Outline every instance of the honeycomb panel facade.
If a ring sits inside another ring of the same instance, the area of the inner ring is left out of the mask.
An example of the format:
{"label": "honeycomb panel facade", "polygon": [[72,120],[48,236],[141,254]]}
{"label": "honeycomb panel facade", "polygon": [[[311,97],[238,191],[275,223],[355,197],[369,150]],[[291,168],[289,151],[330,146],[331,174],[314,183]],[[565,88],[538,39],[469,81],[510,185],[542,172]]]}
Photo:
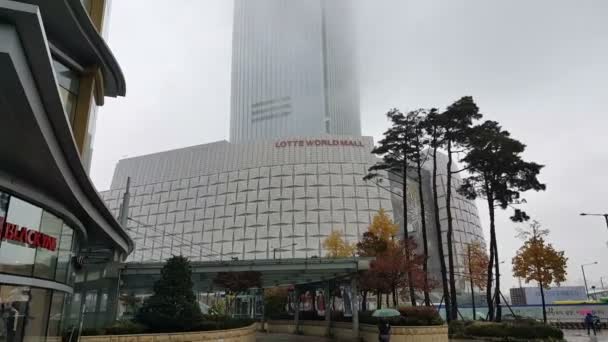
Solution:
{"label": "honeycomb panel facade", "polygon": [[[213,144],[213,149],[206,145],[154,155],[129,159],[120,162],[115,173],[114,188],[101,194],[113,213],[118,213],[124,191],[118,184],[125,184],[127,175],[132,178],[129,230],[136,244],[136,251],[129,256],[128,261],[144,262],[165,260],[173,255],[182,255],[202,261],[241,259],[304,258],[324,255],[322,241],[333,230],[341,231],[349,242],[357,242],[368,227],[374,214],[382,207],[392,215],[392,206],[390,192],[362,179],[374,161],[369,152],[372,145],[371,138],[336,139],[326,137],[321,139],[294,138],[298,146],[280,147],[280,142],[261,142],[253,144]],[[313,141],[314,146],[299,146],[300,141],[306,142]],[[316,146],[318,140],[329,144]],[[257,166],[239,167],[239,163]],[[257,151],[257,156],[250,155],[250,151]],[[341,141],[348,145],[340,146]]]}

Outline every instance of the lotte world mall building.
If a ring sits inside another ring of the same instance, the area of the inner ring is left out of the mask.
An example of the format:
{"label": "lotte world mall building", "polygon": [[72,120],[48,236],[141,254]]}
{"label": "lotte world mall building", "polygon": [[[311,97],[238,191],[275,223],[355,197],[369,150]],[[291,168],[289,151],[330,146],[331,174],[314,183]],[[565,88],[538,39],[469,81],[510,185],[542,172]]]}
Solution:
{"label": "lotte world mall building", "polygon": [[[234,12],[230,141],[220,141],[120,160],[116,167],[111,188],[101,194],[111,211],[118,216],[129,177],[130,189],[128,232],[135,243],[135,250],[129,255],[123,274],[124,290],[143,296],[151,293],[152,283],[158,276],[159,263],[174,255],[185,255],[195,264],[194,273],[201,269],[201,277],[194,280],[198,292],[211,291],[212,285],[209,275],[218,264],[225,268],[237,265],[243,270],[261,265],[284,263],[283,275],[299,260],[322,259],[325,254],[321,242],[334,230],[341,231],[348,241],[357,242],[368,228],[377,211],[382,207],[403,227],[401,198],[363,178],[377,159],[370,153],[374,146],[372,138],[361,134],[359,94],[351,1],[258,1],[236,0]],[[454,238],[456,273],[464,273],[463,257],[467,243],[484,240],[475,204],[453,192]],[[414,179],[408,179],[409,209],[407,230],[417,239],[421,239],[418,185]],[[430,255],[429,268],[439,279],[439,265],[433,213],[427,216]],[[445,221],[445,171],[439,180],[440,219]],[[425,170],[423,182],[426,208],[432,208],[429,170]],[[280,285],[290,279],[276,276],[268,285]],[[400,186],[395,182],[392,192],[400,193]],[[464,281],[459,279],[459,288],[466,292]],[[445,170],[445,160],[440,159],[440,170]],[[457,187],[460,181],[457,175],[452,186]]]}

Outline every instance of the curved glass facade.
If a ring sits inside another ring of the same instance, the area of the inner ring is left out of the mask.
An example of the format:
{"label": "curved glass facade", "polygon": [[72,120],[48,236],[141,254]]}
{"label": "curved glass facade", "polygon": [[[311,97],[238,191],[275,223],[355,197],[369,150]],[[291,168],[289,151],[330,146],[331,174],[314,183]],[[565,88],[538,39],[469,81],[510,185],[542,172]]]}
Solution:
{"label": "curved glass facade", "polygon": [[73,284],[73,275],[70,271],[70,260],[76,246],[74,230],[53,214],[39,207],[29,203],[17,197],[0,192],[0,204],[4,205],[0,210],[0,223],[2,224],[0,232],[0,273],[31,277],[68,284]]}
{"label": "curved glass facade", "polygon": [[69,285],[73,284],[74,276],[70,261],[78,247],[74,230],[54,214],[15,196],[0,191],[0,315],[0,341],[61,341],[61,336],[65,329],[64,322],[67,317],[66,312],[70,305],[71,297],[69,293],[54,289],[29,286],[18,284],[19,280],[7,276],[18,276],[56,282]]}

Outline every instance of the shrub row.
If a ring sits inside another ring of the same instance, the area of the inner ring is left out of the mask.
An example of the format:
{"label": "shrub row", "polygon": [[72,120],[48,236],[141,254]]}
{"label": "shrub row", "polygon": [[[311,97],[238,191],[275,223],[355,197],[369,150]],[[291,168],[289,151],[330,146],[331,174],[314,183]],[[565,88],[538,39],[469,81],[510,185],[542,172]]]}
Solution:
{"label": "shrub row", "polygon": [[563,332],[559,329],[555,327],[536,322],[527,321],[523,322],[505,322],[501,323],[489,322],[472,322],[454,321],[450,323],[449,330],[450,336],[458,338],[465,337],[476,337],[497,338],[507,340],[511,340],[516,339],[529,341],[530,340],[563,340]]}
{"label": "shrub row", "polygon": [[[135,334],[158,333],[169,332],[162,329],[147,327],[141,324],[131,321],[124,320],[118,321],[111,325],[101,329],[85,329],[81,332],[83,336],[103,335],[126,335]],[[255,321],[248,319],[236,319],[223,316],[206,316],[204,321],[201,322],[188,331],[205,331],[231,329],[241,328],[251,324]]]}
{"label": "shrub row", "polygon": [[[417,326],[440,325],[444,323],[437,310],[431,307],[401,307],[399,309],[401,316],[388,319],[392,326]],[[359,313],[359,322],[366,324],[378,324],[379,319],[372,316],[373,311],[363,311]],[[324,320],[324,316],[319,316],[315,311],[310,312],[300,312],[299,319],[304,320],[320,321]],[[331,316],[331,320],[335,322],[352,322],[352,317],[345,317],[342,312],[332,312]],[[280,320],[293,320],[295,316],[282,312],[269,315],[269,319]]]}

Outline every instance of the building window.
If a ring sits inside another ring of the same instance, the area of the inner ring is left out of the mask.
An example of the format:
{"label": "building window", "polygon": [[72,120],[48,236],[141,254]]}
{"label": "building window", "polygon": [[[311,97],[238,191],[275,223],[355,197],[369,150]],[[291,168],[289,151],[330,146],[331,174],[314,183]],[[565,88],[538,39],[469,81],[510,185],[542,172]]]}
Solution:
{"label": "building window", "polygon": [[58,281],[64,283],[70,283],[66,279],[69,272],[71,256],[77,245],[74,241],[75,236],[72,228],[65,224],[62,219],[38,207],[16,197],[0,192],[0,236],[0,272],[33,277]]}
{"label": "building window", "polygon": [[[36,252],[33,276],[35,277],[47,279],[54,279],[57,262],[58,253],[59,249],[56,247],[54,251],[43,248],[38,248]],[[45,211],[43,211],[41,221],[40,232],[55,238],[58,243],[61,236],[63,223],[61,219]]]}
{"label": "building window", "polygon": [[[64,306],[66,299],[66,294],[58,291],[53,291],[53,293],[51,301],[51,305],[48,323],[47,334],[47,341],[55,340],[59,340],[62,335],[63,328],[62,326],[64,315]],[[51,340],[49,337],[55,338]]]}
{"label": "building window", "polygon": [[106,312],[107,310],[108,297],[108,293],[107,290],[103,290],[102,294],[101,292],[99,307],[99,312]]}
{"label": "building window", "polygon": [[58,244],[57,269],[55,275],[55,280],[59,282],[66,283],[70,282],[66,279],[70,271],[70,263],[72,255],[73,234],[73,230],[66,225],[64,225],[62,229]]}
{"label": "building window", "polygon": [[[2,285],[0,288],[0,307],[2,310],[2,320],[0,320],[0,341],[44,341],[46,336],[52,336],[55,340],[60,338],[63,319],[62,311],[66,294],[52,290],[22,286],[16,286]],[[48,342],[52,339],[46,339]]]}
{"label": "building window", "polygon": [[80,84],[79,78],[78,74],[63,64],[53,59],[53,66],[58,84],[59,93],[60,93],[65,112],[66,112],[71,127],[73,125]]}
{"label": "building window", "polygon": [[75,320],[79,317],[81,309],[82,299],[82,294],[80,293],[74,293],[73,297],[72,298],[70,313],[70,318],[71,320]]}
{"label": "building window", "polygon": [[85,299],[85,312],[96,312],[97,298],[98,295],[97,290],[91,290],[86,292]]}
{"label": "building window", "polygon": [[[8,228],[5,223],[5,232],[3,232],[3,239],[0,246],[0,272],[29,276],[33,275],[32,274],[35,258],[36,249],[26,246],[21,242],[16,241],[16,239],[8,239],[4,238],[8,232]],[[9,202],[9,207],[6,219],[6,222],[13,224],[14,227],[24,227],[30,230],[39,231],[42,214],[43,210],[20,199],[12,195]]]}

